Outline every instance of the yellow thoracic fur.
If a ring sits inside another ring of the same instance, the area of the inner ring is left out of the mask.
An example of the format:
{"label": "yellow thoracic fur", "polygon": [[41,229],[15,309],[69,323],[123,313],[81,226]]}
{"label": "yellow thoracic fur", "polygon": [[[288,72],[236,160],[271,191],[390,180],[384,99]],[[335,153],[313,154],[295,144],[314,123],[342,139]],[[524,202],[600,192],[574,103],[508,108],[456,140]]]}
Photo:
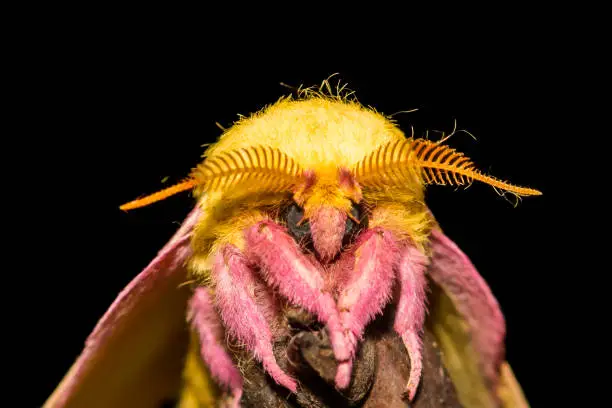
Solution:
{"label": "yellow thoracic fur", "polygon": [[320,172],[340,166],[349,168],[377,147],[387,142],[404,139],[404,134],[390,121],[382,115],[364,107],[356,102],[324,97],[312,97],[306,99],[296,100],[285,98],[257,113],[238,122],[224,133],[216,144],[212,145],[205,154],[209,156],[234,149],[248,147],[258,144],[263,144],[279,149],[297,161],[302,167]]}

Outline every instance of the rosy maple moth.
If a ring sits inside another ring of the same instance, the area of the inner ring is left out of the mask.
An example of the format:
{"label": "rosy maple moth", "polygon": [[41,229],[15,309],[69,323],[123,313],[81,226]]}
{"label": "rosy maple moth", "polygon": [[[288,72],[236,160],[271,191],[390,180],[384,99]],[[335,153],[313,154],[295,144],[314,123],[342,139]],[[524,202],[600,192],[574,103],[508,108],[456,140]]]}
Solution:
{"label": "rosy maple moth", "polygon": [[[457,389],[458,398],[465,407],[527,406],[504,356],[505,323],[495,298],[466,255],[444,234],[423,200],[427,185],[467,186],[475,180],[519,196],[540,195],[536,189],[515,186],[480,172],[469,158],[442,142],[408,137],[388,118],[341,94],[310,88],[293,97],[285,97],[260,112],[237,122],[206,150],[205,158],[182,183],[121,206],[128,211],[189,189],[198,198],[194,209],[161,252],[120,294],[88,338],[84,350],[44,407],[155,407],[166,397],[178,397],[180,407],[240,404],[244,381],[239,365],[228,350],[227,339],[233,339],[259,363],[271,380],[290,393],[299,393],[301,380],[289,369],[280,367],[272,347],[281,338],[289,335],[283,312],[289,304],[315,317],[326,330],[337,366],[334,382],[339,391],[350,386],[354,360],[368,325],[391,304],[395,307],[392,329],[402,340],[410,360],[409,377],[404,387],[407,401],[415,399],[421,380],[423,327],[428,307],[433,331],[441,347],[445,365]],[[426,302],[428,281],[440,288],[438,296]]]}

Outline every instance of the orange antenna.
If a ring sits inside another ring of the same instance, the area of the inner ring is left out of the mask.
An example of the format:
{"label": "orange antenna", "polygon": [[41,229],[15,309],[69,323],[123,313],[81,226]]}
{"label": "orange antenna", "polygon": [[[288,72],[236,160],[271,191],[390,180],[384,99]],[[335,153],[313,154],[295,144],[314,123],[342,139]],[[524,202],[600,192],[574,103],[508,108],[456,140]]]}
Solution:
{"label": "orange antenna", "polygon": [[540,191],[529,188],[516,186],[483,173],[476,169],[474,163],[468,158],[454,149],[436,142],[423,139],[406,139],[404,140],[387,143],[368,155],[355,166],[353,173],[360,184],[368,187],[375,188],[390,184],[400,185],[417,176],[422,177],[427,184],[458,186],[470,185],[473,179],[488,184],[498,189],[507,191],[519,196],[542,195]]}
{"label": "orange antenna", "polygon": [[232,150],[209,157],[194,169],[190,178],[180,183],[150,195],[132,201],[121,206],[120,210],[129,210],[146,206],[181,192],[197,187],[197,194],[209,191],[227,191],[242,188],[249,192],[254,188],[260,192],[272,192],[289,191],[301,178],[302,172],[301,168],[297,162],[278,149],[265,146],[254,146],[250,147]]}
{"label": "orange antenna", "polygon": [[484,174],[475,168],[474,163],[462,154],[447,146],[421,139],[412,141],[412,146],[415,157],[414,162],[423,170],[423,174],[428,184],[449,185],[462,185],[471,183],[471,180],[476,180],[490,185],[496,188],[508,191],[520,196],[542,195],[540,191],[531,188],[516,186],[488,175]]}
{"label": "orange antenna", "polygon": [[259,191],[277,192],[288,190],[300,180],[302,172],[300,165],[293,159],[278,149],[267,146],[260,145],[223,152],[207,158],[202,164],[198,165],[192,174],[203,191],[227,191],[244,186],[254,187]]}
{"label": "orange antenna", "polygon": [[194,179],[189,179],[180,183],[144,197],[137,199],[122,205],[120,209],[125,211],[134,209],[146,206],[159,201],[166,199],[166,198],[181,192],[192,189],[197,185],[197,181]]}

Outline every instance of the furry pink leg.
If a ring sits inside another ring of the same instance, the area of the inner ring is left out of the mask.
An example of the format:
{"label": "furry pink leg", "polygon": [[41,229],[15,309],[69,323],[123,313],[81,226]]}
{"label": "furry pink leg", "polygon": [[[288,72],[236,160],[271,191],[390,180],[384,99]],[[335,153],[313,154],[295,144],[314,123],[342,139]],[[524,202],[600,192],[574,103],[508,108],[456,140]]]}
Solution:
{"label": "furry pink leg", "polygon": [[413,400],[420,381],[422,368],[421,341],[421,334],[425,317],[426,288],[425,271],[428,259],[416,248],[409,243],[401,251],[401,257],[399,263],[398,274],[400,285],[400,295],[395,316],[394,329],[402,338],[409,355],[411,366],[407,387],[408,399]]}
{"label": "furry pink leg", "polygon": [[253,352],[256,359],[261,362],[265,370],[275,381],[293,392],[297,391],[297,383],[279,367],[273,354],[272,346],[273,342],[271,330],[264,313],[266,309],[271,309],[270,305],[258,304],[264,300],[254,297],[257,284],[254,274],[245,258],[236,247],[227,244],[216,256],[213,267],[213,274],[216,284],[216,300],[221,316],[229,333],[244,343],[247,349]]}
{"label": "furry pink leg", "polygon": [[353,365],[353,359],[351,359],[346,361],[338,363],[337,372],[336,371],[335,381],[336,387],[340,389],[346,389],[350,383]]}
{"label": "furry pink leg", "polygon": [[[340,290],[338,301],[341,323],[346,331],[352,359],[358,342],[362,338],[365,327],[376,315],[380,313],[391,298],[391,291],[395,275],[394,270],[396,266],[399,254],[397,245],[391,233],[380,228],[376,228],[362,233],[356,244],[354,252],[346,256],[354,256],[353,269],[348,281]],[[342,389],[349,385],[351,372],[351,365],[347,363],[339,366],[335,380],[338,387]]]}
{"label": "furry pink leg", "polygon": [[350,359],[350,351],[347,346],[334,299],[330,293],[324,290],[325,284],[321,271],[310,262],[294,241],[281,226],[269,221],[265,221],[256,224],[245,231],[248,253],[260,267],[263,275],[267,282],[292,302],[312,313],[327,327],[335,357],[339,361],[344,361]]}
{"label": "furry pink leg", "polygon": [[220,343],[223,335],[220,320],[213,306],[208,290],[202,287],[196,289],[189,303],[189,318],[200,339],[202,359],[209,369],[212,376],[218,384],[229,388],[233,395],[233,406],[238,407],[241,398],[243,387],[241,374],[235,366],[232,360]]}

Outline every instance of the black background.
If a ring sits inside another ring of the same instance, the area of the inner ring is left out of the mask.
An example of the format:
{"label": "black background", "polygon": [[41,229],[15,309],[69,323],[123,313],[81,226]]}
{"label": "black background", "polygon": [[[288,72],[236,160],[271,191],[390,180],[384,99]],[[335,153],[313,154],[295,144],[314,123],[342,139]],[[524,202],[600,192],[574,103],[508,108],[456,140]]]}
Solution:
{"label": "black background", "polygon": [[558,129],[569,86],[561,83],[556,45],[508,34],[486,39],[448,37],[444,47],[412,48],[418,41],[408,36],[395,38],[393,45],[349,37],[335,39],[333,46],[326,42],[275,44],[264,52],[260,45],[266,38],[246,36],[232,44],[217,47],[215,38],[179,29],[152,31],[124,26],[118,31],[110,27],[59,54],[51,53],[44,62],[50,68],[42,79],[41,105],[49,106],[44,125],[55,132],[48,150],[54,165],[36,169],[55,181],[39,188],[49,198],[44,207],[54,215],[45,218],[56,237],[45,243],[53,269],[36,277],[38,284],[45,289],[38,319],[48,348],[37,357],[43,360],[38,402],[46,398],[81,351],[84,340],[119,291],[147,264],[167,241],[194,203],[187,193],[127,214],[117,207],[139,195],[155,191],[185,176],[199,161],[205,143],[213,142],[221,133],[215,122],[227,128],[240,114],[248,115],[291,91],[279,84],[314,86],[332,74],[355,91],[359,101],[386,114],[418,108],[416,112],[394,116],[407,134],[413,125],[417,138],[432,130],[451,131],[455,120],[478,139],[458,133],[447,142],[470,156],[480,168],[512,183],[540,189],[545,195],[523,199],[516,208],[487,186],[475,184],[466,191],[434,186],[428,189],[427,202],[445,231],[467,253],[491,287],[508,321],[507,356],[533,407],[547,400],[548,391],[540,380],[556,363],[555,346],[548,341],[560,333],[553,319],[556,285],[550,274],[562,270],[552,264],[558,256],[557,193],[552,183],[554,151],[565,135]]}

